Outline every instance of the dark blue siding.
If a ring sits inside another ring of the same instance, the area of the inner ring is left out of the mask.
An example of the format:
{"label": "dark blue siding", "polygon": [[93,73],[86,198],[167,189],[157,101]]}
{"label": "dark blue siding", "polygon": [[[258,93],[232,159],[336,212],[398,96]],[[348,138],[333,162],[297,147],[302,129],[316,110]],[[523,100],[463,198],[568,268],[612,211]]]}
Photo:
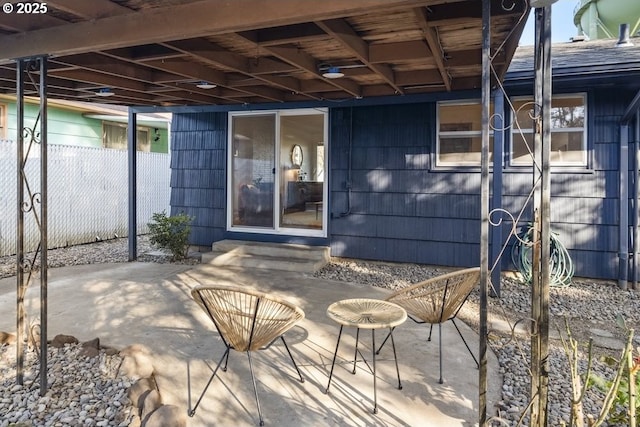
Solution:
{"label": "dark blue siding", "polygon": [[[551,214],[552,230],[558,233],[558,238],[567,248],[576,267],[576,275],[588,277],[612,279],[617,278],[619,241],[619,171],[619,121],[633,94],[622,91],[609,89],[589,91],[588,99],[588,145],[590,149],[590,168],[586,171],[551,171]],[[506,170],[504,176],[503,198],[504,208],[515,214],[521,210],[532,185],[531,173],[522,171]],[[524,212],[520,226],[531,220],[530,206]],[[503,267],[511,267],[508,259],[503,259]],[[511,224],[507,224],[503,230],[506,235]]]}
{"label": "dark blue siding", "polygon": [[212,242],[223,239],[225,234],[226,218],[225,196],[226,174],[225,169],[226,161],[227,113],[188,113],[186,114],[174,114],[172,125],[171,168],[171,210],[173,215],[182,212],[194,217],[190,239],[191,244],[201,246],[210,246]]}
{"label": "dark blue siding", "polygon": [[[433,172],[429,171],[434,135],[435,105],[431,103],[368,107],[348,109],[334,109],[331,113],[331,196],[332,216],[330,229],[332,254],[336,256],[445,265],[470,266],[479,264],[479,200],[480,181],[479,174],[471,172],[459,173]],[[349,172],[350,135],[352,160]],[[351,189],[350,200],[348,194],[349,185]],[[349,214],[341,216],[350,208]]]}
{"label": "dark blue siding", "polygon": [[[478,265],[480,258],[480,174],[478,169],[435,170],[432,163],[435,146],[435,102],[330,109],[329,172],[329,242],[334,256],[463,267]],[[552,170],[551,181],[552,206],[551,211],[552,228],[569,250],[578,276],[613,279],[617,278],[619,241],[619,120],[634,94],[624,90],[584,88],[588,93],[588,132],[589,166],[586,170]],[[227,113],[191,113],[174,115],[172,150],[172,213],[183,211],[195,217],[192,244],[207,246],[229,235],[225,230]],[[526,202],[532,186],[531,169],[506,167],[502,179],[503,207],[516,216],[522,212],[517,230],[531,220],[531,201]],[[504,240],[509,236],[513,224],[505,219],[502,226]],[[508,249],[502,260],[502,268],[512,268]],[[264,236],[266,240],[288,241],[287,236]],[[233,238],[242,238],[242,233],[232,233]],[[508,136],[505,141],[505,153],[508,149]]]}
{"label": "dark blue siding", "polygon": [[[331,147],[331,239],[332,253],[337,256],[460,266],[478,265],[479,260],[480,174],[476,171],[440,171],[431,169],[431,160],[434,149],[435,103],[381,106],[332,110]],[[619,201],[619,120],[634,93],[608,89],[590,91],[588,98],[588,130],[589,168],[585,170],[554,170],[551,179],[552,209],[552,228],[569,250],[580,276],[615,279],[617,272]],[[503,177],[503,207],[515,215],[522,214],[517,230],[531,220],[531,202],[525,205],[532,186],[531,169],[506,168]],[[507,221],[503,224],[503,235],[508,237],[512,224]],[[501,264],[506,268],[511,268],[508,250]],[[352,160],[349,172],[350,136]]]}

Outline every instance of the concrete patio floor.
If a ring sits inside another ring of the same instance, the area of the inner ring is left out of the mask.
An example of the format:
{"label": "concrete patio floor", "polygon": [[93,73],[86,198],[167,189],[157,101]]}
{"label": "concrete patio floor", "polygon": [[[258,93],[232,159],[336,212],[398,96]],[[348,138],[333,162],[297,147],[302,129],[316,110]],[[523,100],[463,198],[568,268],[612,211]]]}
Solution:
{"label": "concrete patio floor", "polygon": [[[278,342],[267,350],[254,354],[253,361],[262,410],[266,426],[474,426],[478,424],[478,370],[451,323],[443,324],[444,384],[438,384],[438,337],[435,329],[432,342],[427,342],[428,326],[408,321],[394,331],[403,390],[398,390],[391,346],[385,346],[378,358],[378,413],[373,415],[373,377],[364,363],[359,363],[356,375],[351,375],[356,330],[345,329],[329,394],[324,394],[339,327],[325,315],[327,306],[337,300],[360,297],[383,298],[389,292],[383,289],[318,279],[306,274],[281,271],[149,263],[124,263],[66,267],[50,270],[48,297],[48,333],[50,340],[57,334],[75,335],[81,342],[98,337],[103,345],[122,348],[132,344],[143,344],[152,350],[155,375],[163,402],[188,410],[195,402],[225,349],[212,323],[190,297],[190,289],[200,283],[219,283],[238,284],[276,294],[301,307],[307,317],[284,336],[306,381],[300,383],[283,346]],[[188,419],[188,426],[253,426],[259,423],[246,355],[232,351],[227,372],[220,372],[209,388],[194,417]],[[15,278],[0,279],[0,331],[15,332]],[[488,356],[488,414],[493,414],[493,403],[499,400],[501,383],[496,356],[491,352]],[[38,288],[34,282],[28,293],[27,310],[32,317],[38,317]],[[477,355],[478,336],[462,322],[458,322],[471,347]],[[370,354],[370,332],[361,334],[363,355]],[[375,337],[380,343],[386,334],[382,329]]]}

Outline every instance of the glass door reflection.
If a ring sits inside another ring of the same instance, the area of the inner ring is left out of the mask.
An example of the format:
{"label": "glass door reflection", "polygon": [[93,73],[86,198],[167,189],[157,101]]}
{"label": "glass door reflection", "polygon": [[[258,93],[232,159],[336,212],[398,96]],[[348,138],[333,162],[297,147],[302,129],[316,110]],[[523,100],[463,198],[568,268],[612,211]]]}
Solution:
{"label": "glass door reflection", "polygon": [[280,122],[280,214],[280,228],[295,228],[322,229],[324,210],[324,151],[325,129],[325,114],[306,114],[302,115],[280,115]]}
{"label": "glass door reflection", "polygon": [[275,149],[276,135],[275,130],[276,114],[250,116],[233,116],[232,121],[231,189],[232,193],[231,201],[233,214],[232,221],[233,226],[262,227],[274,228],[274,222]]}

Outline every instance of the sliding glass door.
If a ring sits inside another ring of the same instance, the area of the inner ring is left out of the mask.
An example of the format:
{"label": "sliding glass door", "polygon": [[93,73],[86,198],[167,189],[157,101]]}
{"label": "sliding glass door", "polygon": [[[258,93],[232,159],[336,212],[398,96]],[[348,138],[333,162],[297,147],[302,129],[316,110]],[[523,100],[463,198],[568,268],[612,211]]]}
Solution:
{"label": "sliding glass door", "polygon": [[230,114],[229,205],[229,229],[249,229],[253,232],[318,236],[326,236],[325,200],[326,196],[325,173],[325,142],[327,138],[326,110],[290,110],[261,113]]}
{"label": "sliding glass door", "polygon": [[252,116],[232,116],[231,164],[230,173],[233,219],[232,224],[236,226],[259,227],[273,228],[275,173],[275,147],[276,139],[275,130],[276,114],[272,114]]}

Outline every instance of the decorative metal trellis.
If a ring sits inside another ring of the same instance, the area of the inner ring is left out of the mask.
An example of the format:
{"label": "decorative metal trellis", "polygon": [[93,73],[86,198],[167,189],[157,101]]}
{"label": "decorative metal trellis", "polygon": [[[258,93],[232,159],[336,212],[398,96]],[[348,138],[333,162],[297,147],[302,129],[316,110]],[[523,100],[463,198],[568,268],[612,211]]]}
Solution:
{"label": "decorative metal trellis", "polygon": [[[47,68],[47,56],[39,56],[30,58],[16,60],[17,122],[18,133],[17,138],[17,251],[16,255],[17,273],[17,343],[16,347],[17,383],[24,384],[24,342],[26,331],[25,295],[28,287],[34,278],[37,269],[39,268],[40,295],[40,313],[39,340],[30,340],[39,351],[40,367],[39,375],[40,381],[40,394],[45,396],[47,389],[47,265],[47,88],[46,84]],[[24,234],[25,215],[32,215],[40,232],[40,241],[32,257],[28,259],[24,248],[25,232]],[[38,115],[32,127],[25,126],[24,106],[25,102],[25,87],[29,85],[36,89],[40,101]],[[27,174],[27,162],[40,161],[39,182],[34,182]],[[39,156],[33,152],[40,146]]]}
{"label": "decorative metal trellis", "polygon": [[[550,227],[550,119],[551,97],[551,5],[535,8],[535,89],[531,120],[534,132],[533,147],[529,147],[529,153],[533,160],[533,180],[531,190],[519,213],[515,215],[503,209],[498,198],[490,199],[489,184],[489,155],[490,131],[503,132],[510,127],[521,128],[517,121],[518,114],[513,114],[514,123],[505,126],[502,111],[490,118],[490,91],[492,73],[499,86],[497,99],[508,99],[492,66],[493,59],[504,46],[491,53],[490,27],[491,1],[483,0],[483,41],[482,106],[481,193],[481,231],[480,336],[479,409],[479,425],[486,426],[495,423],[504,424],[504,420],[494,417],[487,419],[487,345],[488,335],[487,314],[488,294],[500,296],[499,269],[501,259],[512,236],[517,239],[517,226],[525,210],[533,201],[532,218],[533,229],[530,244],[532,255],[531,306],[531,345],[529,371],[531,379],[530,400],[527,409],[530,415],[529,425],[537,427],[547,426],[548,421],[549,345]],[[502,174],[502,138],[494,137],[494,173]],[[505,217],[512,222],[511,231],[500,248],[496,248],[501,236],[499,231]],[[502,0],[501,7],[506,10],[515,6],[518,1],[529,2],[529,0]],[[491,253],[489,247],[489,225],[494,226],[494,233],[499,237],[492,239]],[[493,210],[489,209],[491,200],[494,205]],[[493,266],[489,267],[490,254]],[[521,19],[528,18],[524,14]],[[516,325],[511,325],[513,331]]]}

